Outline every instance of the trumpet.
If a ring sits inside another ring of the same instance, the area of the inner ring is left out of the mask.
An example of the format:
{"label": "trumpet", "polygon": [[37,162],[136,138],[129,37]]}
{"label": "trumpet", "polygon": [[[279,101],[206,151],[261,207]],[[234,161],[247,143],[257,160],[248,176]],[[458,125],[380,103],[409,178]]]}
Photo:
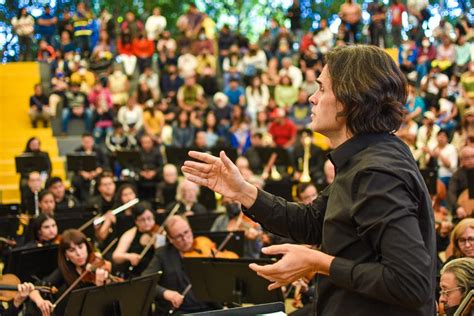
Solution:
{"label": "trumpet", "polygon": [[311,157],[311,151],[310,153],[311,147],[311,138],[308,136],[306,136],[303,141],[304,148],[303,165],[303,169],[302,174],[300,178],[300,182],[303,183],[307,183],[311,182],[310,172],[309,167],[309,161]]}

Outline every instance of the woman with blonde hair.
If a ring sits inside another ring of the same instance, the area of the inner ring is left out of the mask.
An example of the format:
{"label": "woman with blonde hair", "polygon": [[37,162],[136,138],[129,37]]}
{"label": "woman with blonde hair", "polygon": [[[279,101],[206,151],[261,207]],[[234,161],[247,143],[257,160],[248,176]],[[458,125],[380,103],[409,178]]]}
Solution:
{"label": "woman with blonde hair", "polygon": [[454,228],[451,234],[452,254],[447,261],[454,259],[463,257],[467,257],[474,258],[474,218],[465,218],[458,223]]}

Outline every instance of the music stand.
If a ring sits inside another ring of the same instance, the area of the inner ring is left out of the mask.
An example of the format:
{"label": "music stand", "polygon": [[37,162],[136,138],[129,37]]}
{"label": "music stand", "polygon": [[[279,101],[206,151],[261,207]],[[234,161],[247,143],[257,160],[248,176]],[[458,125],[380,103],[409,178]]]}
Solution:
{"label": "music stand", "polygon": [[181,172],[180,168],[184,163],[184,161],[188,160],[192,160],[197,161],[192,158],[188,156],[188,152],[192,149],[190,148],[181,148],[173,146],[167,146],[165,149],[166,156],[167,160],[167,163],[172,164],[178,167],[178,172]]}
{"label": "music stand", "polygon": [[430,194],[431,195],[436,195],[437,193],[437,171],[434,169],[421,169],[420,172],[424,180]]}
{"label": "music stand", "polygon": [[0,217],[0,236],[3,237],[8,238],[12,238],[16,237],[16,230],[18,229],[19,223],[19,218],[15,215],[16,216],[9,215],[11,216],[4,216]]}
{"label": "music stand", "polygon": [[[227,250],[235,252],[239,257],[243,257],[244,247],[244,231],[234,231],[232,236],[225,246],[223,250]],[[226,239],[230,232],[224,231],[217,231],[213,232],[207,231],[194,231],[193,233],[195,237],[200,236],[204,236],[209,238],[215,243],[217,247]]]}
{"label": "music stand", "polygon": [[14,203],[12,204],[0,204],[0,217],[7,216],[16,216],[20,214],[20,204]]}
{"label": "music stand", "polygon": [[159,272],[145,276],[134,278],[128,281],[110,284],[99,287],[89,287],[72,291],[67,305],[65,315],[74,316],[147,316],[149,311],[150,306],[155,296],[155,288],[162,273],[160,270]]}
{"label": "music stand", "polygon": [[221,213],[211,212],[213,213],[203,214],[198,214],[187,216],[187,218],[191,227],[193,231],[210,231],[211,228],[216,218],[221,215]]}
{"label": "music stand", "polygon": [[[93,218],[95,214],[91,212],[74,212],[68,213],[62,212],[60,213],[55,213],[55,218],[57,225],[58,229],[58,233],[61,234],[68,229],[77,229],[85,223]],[[90,240],[94,240],[95,236],[94,225],[90,225],[82,231]]]}
{"label": "music stand", "polygon": [[217,158],[220,154],[220,151],[224,151],[226,155],[231,161],[235,163],[236,159],[237,159],[238,155],[237,149],[234,148],[229,146],[221,146],[215,145],[217,146],[212,147],[210,151],[213,156],[217,156]]}
{"label": "music stand", "polygon": [[247,303],[258,304],[283,301],[282,291],[279,289],[268,291],[269,281],[260,277],[247,266],[253,262],[259,264],[270,264],[276,262],[270,259],[224,259],[202,258],[183,258],[183,266],[193,286],[193,291],[197,298],[202,301],[212,301],[225,304],[238,304]]}
{"label": "music stand", "polygon": [[267,180],[263,188],[263,190],[268,192],[274,195],[279,196],[289,201],[293,201],[292,190],[293,182],[289,179],[284,179],[276,181],[270,179],[268,180]]}
{"label": "music stand", "polygon": [[272,303],[262,304],[258,305],[245,307],[232,308],[228,309],[210,311],[188,314],[184,314],[182,315],[205,316],[239,316],[270,315],[275,315],[273,314],[281,315],[285,315],[285,307],[284,303],[280,302],[276,302]]}
{"label": "music stand", "polygon": [[52,273],[57,267],[58,246],[56,245],[23,249],[14,249],[11,251],[7,267],[7,273],[15,274],[23,282],[36,282],[35,278],[41,279]]}
{"label": "music stand", "polygon": [[277,154],[277,157],[275,161],[275,166],[286,167],[291,166],[292,164],[290,156],[288,150],[285,149],[280,147],[255,147],[256,150],[259,156],[262,163],[267,164],[272,154],[275,153]]}
{"label": "music stand", "polygon": [[126,150],[122,151],[116,151],[117,159],[121,167],[125,169],[137,170],[141,170],[143,168],[143,164],[139,151],[135,150]]}
{"label": "music stand", "polygon": [[34,171],[39,171],[37,172],[46,171],[50,168],[49,167],[47,156],[30,154],[31,153],[25,153],[15,157],[16,168],[16,172],[22,174],[27,174]]}
{"label": "music stand", "polygon": [[90,155],[88,155],[84,153],[77,153],[75,154],[68,154],[67,157],[67,170],[72,172],[87,171],[92,171],[96,169],[97,165],[96,156]]}

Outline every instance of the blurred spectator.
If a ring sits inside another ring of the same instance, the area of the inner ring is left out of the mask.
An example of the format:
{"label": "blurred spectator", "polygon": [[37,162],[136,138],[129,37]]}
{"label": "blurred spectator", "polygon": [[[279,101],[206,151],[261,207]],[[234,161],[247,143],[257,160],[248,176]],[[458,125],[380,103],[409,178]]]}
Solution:
{"label": "blurred spectator", "polygon": [[236,105],[232,107],[231,124],[229,129],[230,135],[230,143],[233,148],[237,149],[237,153],[240,155],[244,154],[251,145],[250,140],[251,139],[250,126],[248,119],[243,109],[240,105]]}
{"label": "blurred spectator", "polygon": [[316,75],[314,71],[312,70],[307,70],[305,73],[305,78],[303,82],[302,81],[301,89],[305,91],[308,96],[312,95],[314,93],[319,89],[319,85],[316,80]]}
{"label": "blurred spectator", "polygon": [[61,129],[63,134],[67,133],[68,126],[70,119],[75,118],[80,118],[84,120],[85,126],[86,131],[92,131],[92,111],[89,107],[89,103],[86,94],[80,91],[80,87],[79,83],[75,82],[71,84],[70,90],[65,92],[65,98],[63,108]]}
{"label": "blurred spectator", "polygon": [[166,124],[164,114],[160,111],[159,107],[159,103],[156,103],[153,107],[149,107],[144,110],[143,115],[143,124],[144,132],[151,137],[153,141],[157,144],[161,144],[161,133],[163,128]]}
{"label": "blurred spectator", "polygon": [[151,67],[151,63],[154,50],[154,42],[146,38],[144,32],[139,32],[137,36],[133,38],[132,43],[132,49],[135,56],[136,56],[140,74],[144,72],[145,68]]}
{"label": "blurred spectator", "polygon": [[168,103],[176,104],[177,100],[176,99],[177,93],[180,87],[183,85],[184,81],[178,74],[176,65],[171,64],[166,67],[166,72],[162,74],[161,83],[161,90],[164,98],[166,98]]}
{"label": "blurred spectator", "polygon": [[90,40],[92,33],[92,24],[93,14],[89,8],[83,2],[79,2],[76,7],[76,13],[73,18],[74,32],[74,36],[77,46],[80,50],[82,56],[87,58],[90,54]]}
{"label": "blurred spectator", "polygon": [[312,121],[311,116],[311,110],[312,106],[309,102],[308,98],[309,96],[304,89],[298,92],[298,98],[296,102],[290,107],[288,113],[288,117],[298,128],[302,128],[309,125]]}
{"label": "blurred spectator", "polygon": [[399,47],[401,44],[401,33],[403,25],[402,24],[402,15],[406,10],[405,6],[401,1],[397,0],[393,0],[391,6],[390,5],[391,25],[391,31],[393,43],[394,47]]}
{"label": "blurred spectator", "polygon": [[245,95],[247,103],[247,112],[251,119],[252,123],[255,123],[256,121],[257,112],[265,110],[268,103],[270,97],[270,93],[267,85],[263,84],[260,76],[256,75],[258,76],[253,77],[250,85],[245,88]]}
{"label": "blurred spectator", "polygon": [[135,135],[139,131],[143,124],[143,111],[139,104],[137,103],[136,96],[132,95],[127,101],[126,106],[122,106],[118,111],[117,116],[117,120],[121,123],[123,127],[125,132]]}
{"label": "blurred spectator", "polygon": [[202,48],[197,55],[197,62],[196,73],[200,76],[202,76],[205,68],[210,67],[212,71],[212,75],[216,73],[216,58],[211,51],[207,48]]}
{"label": "blurred spectator", "polygon": [[369,12],[370,16],[369,28],[370,44],[381,47],[383,48],[387,46],[386,43],[386,36],[385,38],[386,32],[385,27],[386,9],[383,3],[379,3],[379,0],[376,0],[368,5],[367,11]]}
{"label": "blurred spectator", "polygon": [[60,34],[60,40],[56,50],[60,51],[64,56],[64,54],[73,53],[75,52],[75,46],[71,39],[71,37],[70,32],[69,32],[65,30],[61,33]]}
{"label": "blurred spectator", "polygon": [[198,66],[198,62],[196,56],[190,53],[188,49],[183,48],[181,51],[182,53],[179,57],[177,63],[178,68],[180,77],[185,78],[187,78],[195,75],[197,66]]}
{"label": "blurred spectator", "polygon": [[104,7],[105,8],[102,8],[99,15],[98,20],[100,31],[104,31],[107,33],[108,37],[110,40],[110,45],[114,46],[116,44],[114,44],[116,37],[115,23],[113,15]]}
{"label": "blurred spectator", "polygon": [[119,55],[121,61],[126,75],[130,77],[134,74],[137,62],[137,58],[134,53],[131,34],[128,32],[122,32],[117,44],[117,51]]}
{"label": "blurred spectator", "polygon": [[203,87],[196,83],[196,79],[195,76],[185,77],[184,84],[179,89],[177,93],[177,105],[182,109],[186,111],[192,111],[203,106],[207,102],[204,98],[204,92]]}
{"label": "blurred spectator", "polygon": [[41,39],[39,43],[37,58],[38,61],[41,62],[51,63],[55,60],[57,55],[54,49],[46,40],[42,39]]}
{"label": "blurred spectator", "polygon": [[143,34],[144,30],[144,26],[142,22],[138,19],[136,18],[135,14],[131,11],[127,11],[125,15],[125,18],[120,27],[122,33],[129,33],[131,37],[132,42],[134,40],[133,39],[137,38],[139,34]]}
{"label": "blurred spectator", "polygon": [[195,127],[191,124],[190,113],[182,109],[178,112],[176,121],[173,126],[172,135],[172,145],[176,147],[187,148],[191,146],[194,143]]}
{"label": "blurred spectator", "polygon": [[279,72],[279,76],[281,77],[286,75],[287,76],[291,79],[291,82],[294,87],[298,89],[301,85],[303,80],[303,76],[301,70],[297,67],[293,65],[291,58],[287,57],[282,59],[282,68]]}
{"label": "blurred spectator", "polygon": [[342,21],[341,25],[344,29],[344,41],[347,43],[355,43],[359,42],[359,26],[362,19],[362,13],[360,5],[356,3],[352,0],[346,0],[344,4],[342,4],[340,8],[339,15]]}
{"label": "blurred spectator", "polygon": [[62,35],[64,31],[68,32],[70,37],[71,39],[74,35],[74,27],[73,22],[74,24],[73,18],[71,15],[69,8],[65,8],[62,13],[62,15],[58,23],[58,35]]}
{"label": "blurred spectator", "polygon": [[124,131],[123,125],[119,121],[114,121],[112,125],[113,130],[106,135],[105,141],[105,145],[107,149],[112,153],[114,153],[118,151],[129,150],[136,146],[136,141],[134,137]]}
{"label": "blurred spectator", "polygon": [[228,86],[224,88],[224,92],[228,98],[228,101],[231,106],[237,106],[235,105],[244,106],[245,104],[245,93],[244,89],[239,83],[238,79],[234,78],[231,78]]}
{"label": "blurred spectator", "polygon": [[115,66],[114,70],[112,74],[108,76],[108,81],[112,99],[113,104],[118,107],[125,105],[128,99],[129,82],[127,77],[121,70],[119,66]]}
{"label": "blurred spectator", "polygon": [[316,48],[318,52],[324,55],[330,51],[333,48],[334,44],[334,35],[330,29],[329,27],[326,19],[321,19],[319,27],[316,31],[313,39],[315,44],[316,44]]}
{"label": "blurred spectator", "polygon": [[231,45],[229,49],[228,55],[224,57],[222,62],[223,78],[223,86],[227,86],[231,78],[235,78],[240,79],[243,68],[242,61],[240,56],[239,47],[236,45]]}
{"label": "blurred spectator", "polygon": [[81,62],[78,67],[76,71],[73,71],[70,77],[71,86],[73,84],[79,85],[81,91],[84,93],[88,94],[92,89],[95,83],[96,79],[96,77],[93,72],[92,72],[87,68],[87,64],[83,62]]}
{"label": "blurred spectator", "polygon": [[49,5],[45,5],[43,14],[39,17],[37,21],[38,27],[38,32],[41,38],[45,40],[48,44],[53,45],[55,44],[54,36],[56,35],[58,19],[51,12],[51,8]]}
{"label": "blurred spectator", "polygon": [[264,51],[259,48],[257,44],[249,44],[249,49],[245,54],[242,59],[242,72],[244,76],[244,81],[245,85],[249,84],[252,77],[263,72],[263,71],[267,69],[267,59]]}
{"label": "blurred spectator", "polygon": [[204,92],[206,98],[212,97],[218,90],[218,80],[214,71],[209,65],[206,65],[203,70],[200,76],[199,81],[199,86],[200,84],[203,88]]}
{"label": "blurred spectator", "polygon": [[35,23],[34,18],[27,12],[27,8],[24,7],[19,9],[18,15],[14,17],[11,21],[14,31],[18,35],[19,51],[19,61],[33,61],[32,48],[33,40]]}
{"label": "blurred spectator", "polygon": [[36,128],[38,121],[42,121],[43,125],[45,128],[49,126],[49,124],[51,113],[48,98],[43,92],[41,84],[36,84],[34,87],[34,95],[30,97],[30,106],[29,115],[33,128]]}
{"label": "blurred spectator", "polygon": [[279,108],[273,111],[272,116],[273,122],[268,126],[268,131],[272,137],[274,142],[278,147],[282,147],[287,149],[292,147],[296,141],[297,131],[296,127],[286,116],[285,110],[283,108]]}
{"label": "blurred spectator", "polygon": [[159,7],[154,7],[152,13],[153,14],[148,17],[145,24],[145,28],[147,33],[147,38],[152,41],[156,43],[159,39],[161,34],[165,29],[167,25],[167,21],[165,17],[161,15],[161,11]]}
{"label": "blurred spectator", "polygon": [[177,44],[175,39],[171,37],[171,33],[168,31],[164,30],[159,38],[156,46],[158,53],[165,53],[172,50],[172,51],[176,51],[177,49]]}
{"label": "blurred spectator", "polygon": [[283,109],[287,110],[297,101],[298,97],[298,88],[294,85],[292,85],[292,79],[287,75],[281,75],[280,83],[276,86],[275,91],[275,100],[278,106]]}
{"label": "blurred spectator", "polygon": [[219,61],[219,65],[222,66],[222,61],[223,63],[224,58],[228,56],[230,52],[230,47],[236,43],[236,39],[234,34],[231,31],[229,25],[225,24],[224,24],[220,30],[218,36],[218,41]]}
{"label": "blurred spectator", "polygon": [[139,80],[140,83],[144,83],[147,85],[151,92],[153,97],[153,100],[158,100],[160,96],[160,84],[158,74],[150,67],[146,67],[144,70],[143,74],[140,75]]}

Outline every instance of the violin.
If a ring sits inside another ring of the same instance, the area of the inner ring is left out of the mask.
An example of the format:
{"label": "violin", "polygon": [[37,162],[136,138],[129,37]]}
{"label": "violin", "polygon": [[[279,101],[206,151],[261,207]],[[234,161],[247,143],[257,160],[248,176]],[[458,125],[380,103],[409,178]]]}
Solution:
{"label": "violin", "polygon": [[85,272],[86,272],[83,278],[82,277],[82,281],[95,284],[96,279],[96,275],[95,274],[96,270],[101,268],[102,269],[106,270],[109,274],[108,279],[109,280],[113,282],[121,282],[125,281],[122,278],[111,275],[112,267],[111,262],[108,261],[94,254],[86,265]]}
{"label": "violin", "polygon": [[[0,277],[0,301],[9,301],[14,299],[18,290],[18,285],[22,283],[17,276],[13,274],[6,274]],[[35,290],[42,292],[55,294],[58,290],[54,287],[40,286],[35,286]]]}
{"label": "violin", "polygon": [[203,236],[199,236],[194,239],[193,246],[191,250],[183,253],[183,257],[192,258],[198,257],[213,258],[220,258],[237,259],[240,257],[236,253],[231,251],[225,250],[219,250],[214,242],[207,237]]}

